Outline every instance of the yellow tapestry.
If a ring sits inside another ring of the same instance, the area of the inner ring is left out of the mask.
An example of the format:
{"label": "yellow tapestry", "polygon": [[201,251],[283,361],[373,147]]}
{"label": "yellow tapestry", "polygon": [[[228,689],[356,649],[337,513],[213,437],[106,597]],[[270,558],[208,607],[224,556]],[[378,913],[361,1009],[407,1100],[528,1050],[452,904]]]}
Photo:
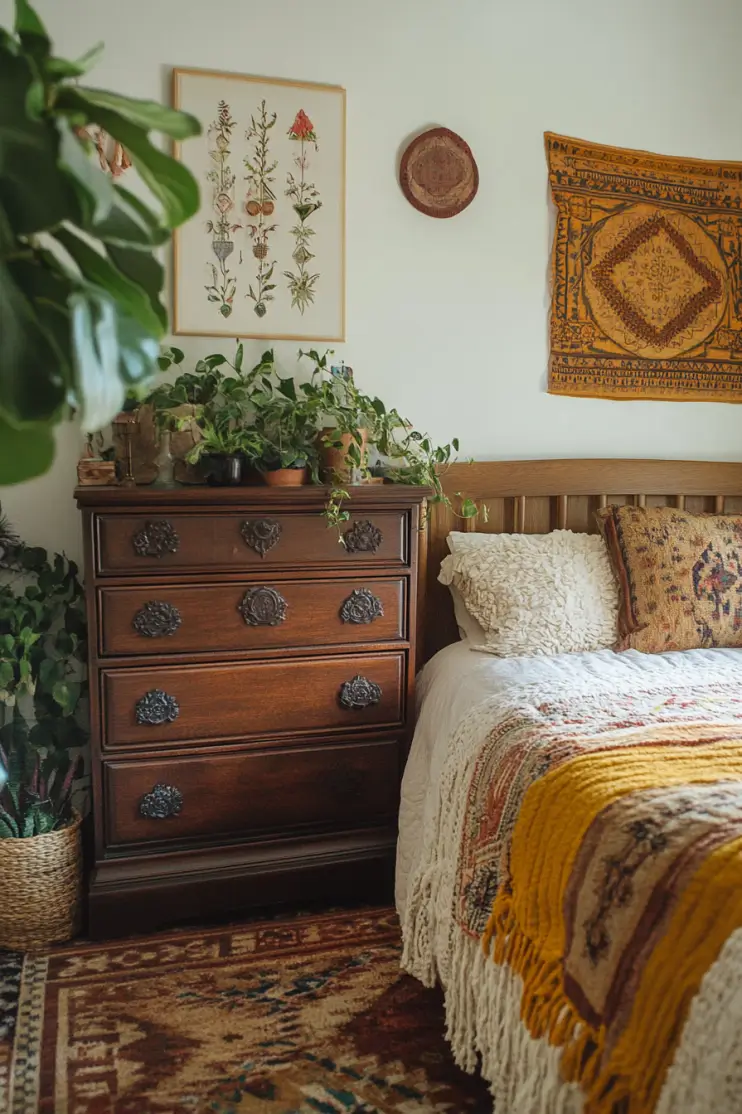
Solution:
{"label": "yellow tapestry", "polygon": [[549,391],[555,394],[622,399],[670,398],[700,401],[742,402],[742,163],[714,163],[602,146],[547,133],[545,137],[551,190],[557,213],[552,259]]}

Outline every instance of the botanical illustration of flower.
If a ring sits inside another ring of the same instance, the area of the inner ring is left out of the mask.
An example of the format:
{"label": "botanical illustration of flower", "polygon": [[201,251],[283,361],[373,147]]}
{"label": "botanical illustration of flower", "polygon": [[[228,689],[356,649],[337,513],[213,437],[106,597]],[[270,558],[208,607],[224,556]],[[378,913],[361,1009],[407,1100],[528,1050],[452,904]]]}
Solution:
{"label": "botanical illustration of flower", "polygon": [[308,305],[314,301],[316,283],[320,277],[319,273],[310,273],[307,266],[314,257],[311,247],[311,238],[316,234],[314,229],[306,222],[322,205],[319,193],[314,184],[306,179],[309,166],[307,148],[311,145],[318,151],[318,139],[312,123],[304,110],[300,108],[288,132],[289,139],[300,143],[299,154],[293,159],[298,173],[287,173],[287,186],[285,193],[292,201],[292,207],[297,217],[297,224],[290,230],[296,244],[292,255],[297,271],[284,271],[292,298],[291,305],[303,315]]}
{"label": "botanical illustration of flower", "polygon": [[231,316],[237,285],[236,277],[231,276],[226,261],[235,248],[230,235],[242,227],[239,223],[231,223],[231,214],[235,204],[234,193],[235,177],[228,163],[230,152],[229,146],[234,123],[229,105],[223,100],[218,103],[217,117],[210,126],[208,133],[210,143],[209,154],[215,165],[207,173],[206,177],[212,187],[212,208],[215,216],[206,223],[206,230],[212,237],[212,250],[218,261],[218,267],[211,262],[212,282],[205,287],[209,302],[219,303],[219,312],[225,317]]}
{"label": "botanical illustration of flower", "polygon": [[269,251],[268,237],[278,227],[276,223],[268,224],[266,220],[274,214],[276,198],[271,186],[275,179],[273,175],[278,163],[269,159],[269,133],[276,123],[276,113],[268,114],[263,99],[258,117],[252,116],[250,128],[245,133],[246,139],[253,144],[252,154],[244,159],[248,189],[245,207],[249,217],[255,221],[247,224],[252,242],[252,252],[258,263],[255,290],[251,283],[247,296],[255,302],[254,310],[259,318],[265,316],[269,302],[273,301],[276,284],[271,282],[275,267],[275,261],[267,262]]}

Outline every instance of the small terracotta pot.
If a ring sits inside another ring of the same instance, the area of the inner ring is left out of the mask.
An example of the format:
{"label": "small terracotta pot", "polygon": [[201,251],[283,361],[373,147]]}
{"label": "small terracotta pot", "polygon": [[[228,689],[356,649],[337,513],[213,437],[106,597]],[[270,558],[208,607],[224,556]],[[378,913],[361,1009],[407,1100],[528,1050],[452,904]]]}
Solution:
{"label": "small terracotta pot", "polygon": [[[350,482],[354,467],[353,463],[348,460],[348,450],[352,444],[358,444],[352,434],[348,433],[338,435],[334,428],[324,428],[320,433],[318,442],[323,478],[331,482],[335,481]],[[368,434],[366,429],[359,430],[361,437],[361,460],[364,465],[366,458]],[[340,440],[342,447],[338,448],[324,446],[324,439],[330,436]]]}
{"label": "small terracotta pot", "polygon": [[308,467],[302,468],[284,468],[267,471],[263,473],[264,482],[269,486],[301,486],[306,484],[308,476]]}

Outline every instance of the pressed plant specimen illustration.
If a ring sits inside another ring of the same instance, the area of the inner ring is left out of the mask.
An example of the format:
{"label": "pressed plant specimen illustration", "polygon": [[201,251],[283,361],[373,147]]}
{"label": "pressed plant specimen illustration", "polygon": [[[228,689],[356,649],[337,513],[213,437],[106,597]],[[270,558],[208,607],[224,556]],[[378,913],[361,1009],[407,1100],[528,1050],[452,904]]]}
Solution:
{"label": "pressed plant specimen illustration", "polygon": [[312,239],[316,232],[307,221],[322,205],[319,192],[313,182],[308,181],[307,174],[309,167],[308,148],[312,145],[318,151],[318,139],[312,123],[304,110],[300,108],[288,132],[289,139],[300,144],[299,153],[294,158],[296,173],[288,171],[285,195],[290,198],[298,221],[290,231],[296,245],[291,255],[297,269],[284,271],[291,297],[291,306],[302,314],[314,300],[319,273],[310,273],[309,263],[315,256],[311,249]]}
{"label": "pressed plant specimen illustration", "polygon": [[230,106],[222,99],[218,105],[216,118],[209,127],[208,134],[210,143],[209,154],[214,164],[205,175],[212,187],[212,207],[214,215],[206,224],[207,233],[212,236],[211,248],[218,261],[218,266],[211,262],[212,282],[205,287],[209,301],[219,305],[219,311],[225,319],[231,315],[238,282],[227,266],[227,260],[234,250],[234,243],[230,236],[242,227],[240,223],[232,223],[232,211],[235,205],[235,176],[228,163],[232,131],[236,124],[231,115]]}
{"label": "pressed plant specimen illustration", "polygon": [[277,160],[271,160],[269,153],[270,130],[276,125],[276,112],[269,114],[263,99],[257,117],[252,115],[250,127],[245,134],[247,141],[252,144],[252,153],[243,160],[247,171],[246,179],[248,187],[245,209],[252,222],[247,225],[252,243],[252,254],[258,262],[258,269],[255,280],[255,288],[250,283],[247,297],[253,300],[255,314],[261,318],[265,316],[269,302],[273,301],[276,284],[271,282],[275,268],[275,261],[268,262],[269,248],[269,235],[277,229],[277,224],[268,222],[275,210],[276,196],[272,189]]}

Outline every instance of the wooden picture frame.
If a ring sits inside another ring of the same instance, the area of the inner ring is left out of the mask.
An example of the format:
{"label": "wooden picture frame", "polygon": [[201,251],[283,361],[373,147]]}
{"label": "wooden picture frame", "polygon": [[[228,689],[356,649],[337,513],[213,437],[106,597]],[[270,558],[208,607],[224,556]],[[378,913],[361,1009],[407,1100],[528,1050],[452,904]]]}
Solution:
{"label": "wooden picture frame", "polygon": [[175,146],[174,155],[192,170],[201,188],[201,207],[194,219],[175,231],[173,242],[173,330],[176,335],[217,336],[280,340],[336,342],[345,340],[345,254],[346,96],[343,87],[188,68],[173,68],[173,105],[196,116],[203,125],[203,135]]}

